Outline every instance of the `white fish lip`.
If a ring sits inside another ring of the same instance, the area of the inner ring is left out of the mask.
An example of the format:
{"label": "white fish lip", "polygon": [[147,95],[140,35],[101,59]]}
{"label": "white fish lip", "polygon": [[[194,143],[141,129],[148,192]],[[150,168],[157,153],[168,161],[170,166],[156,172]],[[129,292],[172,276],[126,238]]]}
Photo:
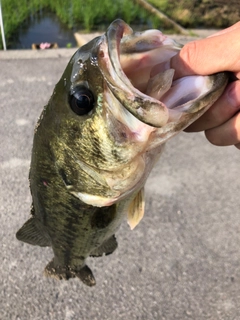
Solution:
{"label": "white fish lip", "polygon": [[117,99],[120,101],[124,108],[128,110],[132,114],[139,120],[144,123],[154,127],[162,127],[168,122],[169,116],[169,109],[161,102],[144,94],[133,86],[128,78],[123,71],[119,59],[119,48],[121,39],[125,33],[132,33],[132,30],[126,23],[121,20],[116,20],[111,24],[103,38],[99,48],[99,54],[98,65],[106,81],[108,86]]}

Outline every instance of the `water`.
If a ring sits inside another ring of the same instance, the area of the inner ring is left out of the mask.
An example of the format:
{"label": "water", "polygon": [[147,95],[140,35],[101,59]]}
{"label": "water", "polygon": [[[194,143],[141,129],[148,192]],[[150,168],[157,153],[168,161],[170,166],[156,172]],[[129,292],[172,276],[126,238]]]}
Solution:
{"label": "water", "polygon": [[27,21],[23,23],[7,45],[7,49],[31,49],[33,43],[43,43],[41,42],[57,43],[59,48],[69,46],[73,47],[77,47],[76,41],[73,34],[75,30],[70,29],[65,25],[59,21],[55,14],[46,11],[42,11],[30,17]]}

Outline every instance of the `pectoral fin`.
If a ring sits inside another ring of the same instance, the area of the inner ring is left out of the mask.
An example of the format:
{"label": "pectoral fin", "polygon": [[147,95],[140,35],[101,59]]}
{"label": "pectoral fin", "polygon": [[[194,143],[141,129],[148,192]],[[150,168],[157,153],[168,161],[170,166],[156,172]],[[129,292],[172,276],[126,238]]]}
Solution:
{"label": "pectoral fin", "polygon": [[49,246],[51,245],[50,241],[39,228],[38,224],[41,223],[34,217],[32,217],[20,228],[16,234],[17,239],[24,242],[29,243],[27,244],[42,246],[42,247]]}
{"label": "pectoral fin", "polygon": [[103,243],[102,245],[95,249],[91,252],[90,256],[94,257],[98,257],[103,255],[103,254],[107,255],[112,253],[117,247],[118,245],[115,237],[114,235],[104,242]]}
{"label": "pectoral fin", "polygon": [[135,227],[136,227],[143,217],[144,215],[144,209],[145,205],[144,198],[144,188],[142,188],[137,194],[130,204],[128,211],[128,223],[132,231]]}

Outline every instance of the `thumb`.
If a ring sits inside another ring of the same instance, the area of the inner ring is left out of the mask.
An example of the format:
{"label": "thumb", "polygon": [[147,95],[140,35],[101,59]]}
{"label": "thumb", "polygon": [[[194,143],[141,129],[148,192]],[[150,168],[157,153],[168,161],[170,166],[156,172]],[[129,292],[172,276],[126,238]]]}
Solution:
{"label": "thumb", "polygon": [[180,52],[171,59],[170,64],[171,68],[175,69],[175,73],[174,78],[176,79],[184,76],[196,74],[207,75],[223,71],[229,71],[234,72],[236,76],[240,75],[240,44],[239,40],[240,36],[240,26],[230,31],[221,33],[211,37],[187,43],[181,50]]}

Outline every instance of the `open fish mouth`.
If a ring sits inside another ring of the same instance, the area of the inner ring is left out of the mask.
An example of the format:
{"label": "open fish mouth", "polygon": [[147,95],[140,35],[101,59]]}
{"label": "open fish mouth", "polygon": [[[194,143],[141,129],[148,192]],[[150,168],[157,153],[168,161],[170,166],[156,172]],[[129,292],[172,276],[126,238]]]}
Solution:
{"label": "open fish mouth", "polygon": [[[134,32],[123,20],[115,20],[109,27],[105,35],[105,39],[100,46],[99,53],[99,67],[111,91],[124,108],[142,122],[156,128],[160,128],[171,122],[175,122],[181,118],[182,114],[196,113],[200,116],[210,105],[216,100],[219,95],[219,90],[223,90],[226,79],[226,74],[222,73],[208,76],[203,76],[199,75],[189,76],[174,80],[174,69],[169,69],[162,71],[171,58],[178,53],[182,46],[163,34],[158,30],[150,30],[143,32]],[[212,95],[209,103],[205,104],[210,94]],[[212,93],[216,90],[216,94]]]}
{"label": "open fish mouth", "polygon": [[[162,64],[167,62],[183,48],[173,40],[164,35],[159,30],[150,30],[143,32],[134,32],[123,20],[115,20],[109,27],[106,33],[100,37],[96,38],[78,50],[73,62],[72,79],[73,87],[79,84],[91,89],[95,95],[96,107],[79,121],[83,126],[80,143],[75,145],[74,158],[84,176],[90,178],[85,182],[88,187],[87,191],[77,188],[68,187],[69,191],[85,203],[98,207],[111,205],[125,198],[130,194],[140,189],[145,182],[154,164],[162,150],[162,144],[192,123],[213,104],[223,91],[228,80],[225,72],[208,76],[195,75],[174,80],[174,70],[170,68],[162,72]],[[76,153],[80,145],[81,151]],[[83,69],[81,64],[86,64]]]}

